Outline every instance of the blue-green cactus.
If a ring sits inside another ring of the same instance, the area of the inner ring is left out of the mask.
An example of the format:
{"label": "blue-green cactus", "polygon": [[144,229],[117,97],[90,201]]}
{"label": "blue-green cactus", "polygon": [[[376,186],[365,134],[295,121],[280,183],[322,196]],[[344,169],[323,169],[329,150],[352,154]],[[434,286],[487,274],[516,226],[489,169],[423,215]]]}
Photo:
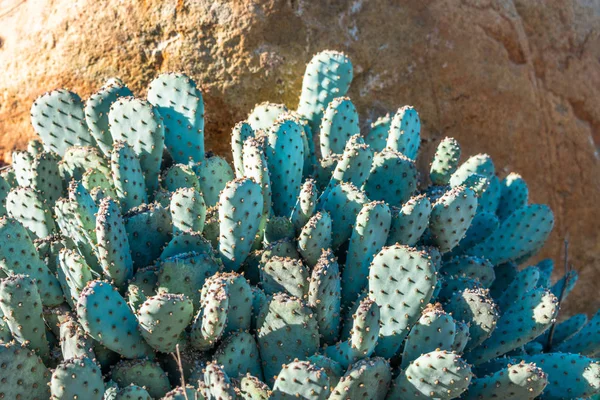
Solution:
{"label": "blue-green cactus", "polygon": [[7,325],[11,332],[13,338],[19,343],[24,344],[35,351],[44,361],[48,361],[50,356],[50,351],[45,331],[44,322],[42,318],[42,301],[35,281],[28,276],[22,275],[13,275],[0,281],[0,307]]}
{"label": "blue-green cactus", "polygon": [[417,170],[414,162],[400,153],[388,148],[377,154],[373,157],[373,162],[369,177],[365,183],[363,189],[368,197],[373,200],[381,200],[386,202],[391,206],[398,207],[410,199],[417,187]]}
{"label": "blue-green cactus", "polygon": [[374,357],[358,361],[352,365],[338,383],[332,390],[329,400],[363,399],[382,400],[386,399],[386,394],[390,385],[392,378],[389,362],[383,358],[378,357]]}
{"label": "blue-green cactus", "polygon": [[60,175],[59,164],[60,159],[55,153],[42,152],[36,156],[31,165],[32,174],[31,177],[31,187],[41,194],[41,195],[51,207],[56,201],[57,200],[64,195],[65,191],[64,183]]}
{"label": "blue-green cactus", "polygon": [[58,261],[59,268],[57,272],[57,276],[68,304],[75,310],[78,300],[80,294],[87,284],[94,279],[93,273],[83,257],[76,250],[66,249],[59,251]]}
{"label": "blue-green cactus", "polygon": [[260,280],[261,286],[267,295],[275,294],[280,292],[284,292],[296,297],[301,298],[305,297],[308,293],[309,283],[309,270],[300,260],[284,257],[275,256],[269,259],[260,271]]}
{"label": "blue-green cactus", "polygon": [[399,208],[392,206],[391,211],[392,218],[390,226],[390,230],[386,242],[387,245],[392,245],[397,243],[412,246],[416,245],[428,226],[431,212],[431,203],[425,195],[421,194],[411,198]]}
{"label": "blue-green cactus", "polygon": [[165,137],[165,145],[173,159],[178,163],[201,162],[204,157],[204,104],[202,94],[192,79],[181,73],[166,73],[158,76],[150,84],[148,90],[148,101],[155,106],[159,113],[163,118]]}
{"label": "blue-green cactus", "polygon": [[523,399],[532,400],[541,394],[548,383],[548,377],[546,373],[534,363],[520,363],[515,365],[511,365],[491,375],[479,378],[472,379],[471,383],[467,391],[461,398],[469,400],[484,399],[488,399],[519,400]]}
{"label": "blue-green cactus", "polygon": [[96,280],[88,283],[80,295],[77,305],[77,313],[82,326],[90,336],[108,348],[128,358],[143,357],[150,353],[150,349],[143,339],[138,331],[138,321],[122,297],[113,286],[105,282]]}
{"label": "blue-green cactus", "polygon": [[496,212],[500,220],[504,220],[515,211],[526,206],[528,202],[528,188],[524,179],[519,174],[511,173],[501,181],[501,190],[499,203]]}
{"label": "blue-green cactus", "polygon": [[335,98],[345,96],[352,81],[353,75],[353,69],[351,61],[345,54],[336,51],[326,50],[315,55],[308,64],[304,75],[298,109],[298,113],[305,117],[309,122],[312,132],[318,132],[324,112],[329,103]]}
{"label": "blue-green cactus", "polygon": [[332,226],[332,248],[336,249],[346,242],[351,237],[354,224],[359,213],[363,205],[369,201],[365,193],[350,183],[343,182],[335,186],[330,190],[322,195],[323,201],[322,209],[330,214]]}
{"label": "blue-green cactus", "polygon": [[90,96],[86,102],[84,110],[85,114],[85,118],[91,134],[94,138],[97,145],[104,154],[108,156],[112,148],[113,140],[110,130],[108,116],[111,105],[121,97],[126,97],[134,95],[119,78],[111,78],[95,93]]}
{"label": "blue-green cactus", "polygon": [[92,136],[87,125],[84,112],[84,106],[79,96],[64,89],[59,89],[44,94],[36,99],[31,108],[31,120],[35,131],[43,139],[45,151],[52,151],[62,156],[68,147],[77,145],[92,146],[96,144],[95,140]]}
{"label": "blue-green cactus", "polygon": [[28,231],[31,237],[35,239],[45,237],[57,233],[57,227],[53,219],[50,207],[43,195],[30,187],[18,187],[10,191],[6,199],[6,209],[8,215],[21,223]]}
{"label": "blue-green cactus", "polygon": [[322,117],[320,129],[320,148],[322,157],[327,157],[333,154],[343,154],[347,143],[352,136],[360,134],[359,121],[358,114],[354,105],[348,97],[337,97],[328,104]]}
{"label": "blue-green cactus", "polygon": [[153,399],[161,398],[172,388],[166,374],[159,364],[149,360],[141,358],[134,360],[123,360],[118,362],[111,368],[110,375],[111,379],[118,384],[119,388],[125,388],[131,385],[135,385],[144,388]]}
{"label": "blue-green cactus", "polygon": [[225,337],[218,346],[213,357],[216,364],[223,366],[224,372],[230,376],[236,376],[250,374],[262,380],[263,379],[258,347],[255,337],[250,333],[246,331],[234,331]]}
{"label": "blue-green cactus", "polygon": [[208,152],[205,159],[200,163],[194,165],[193,169],[198,177],[202,194],[208,207],[216,206],[219,201],[219,197],[221,192],[229,181],[233,180],[235,176],[233,170],[225,159]]}
{"label": "blue-green cactus", "polygon": [[461,149],[459,143],[453,138],[449,138],[447,137],[441,141],[437,148],[431,164],[429,176],[434,185],[449,185],[450,178],[457,168],[461,153]]}
{"label": "blue-green cactus", "polygon": [[421,122],[417,111],[411,106],[404,106],[399,109],[391,120],[386,145],[386,147],[402,154],[406,157],[412,160],[416,159],[420,145],[420,140]]}
{"label": "blue-green cactus", "polygon": [[120,202],[121,208],[124,212],[148,202],[148,198],[144,174],[139,160],[131,145],[123,141],[116,141],[110,153],[110,163],[114,185],[117,196],[116,200]]}
{"label": "blue-green cactus", "polygon": [[53,373],[50,384],[51,396],[52,399],[79,399],[102,400],[104,393],[104,384],[100,367],[91,359],[85,357],[81,358],[74,358],[66,361],[59,365]]}
{"label": "blue-green cactus", "polygon": [[292,211],[290,218],[296,230],[300,231],[314,214],[316,210],[318,195],[318,189],[315,180],[310,178],[305,180],[302,186],[297,200],[293,210]]}
{"label": "blue-green cactus", "polygon": [[206,218],[206,205],[202,196],[196,188],[181,188],[172,193],[169,210],[170,210],[174,232],[183,232],[190,231],[202,233]]}
{"label": "blue-green cactus", "polygon": [[[388,358],[393,356],[399,349],[410,328],[420,316],[422,311],[431,298],[437,281],[436,269],[430,255],[426,252],[400,245],[396,245],[389,247],[385,247],[376,255],[370,268],[369,281],[369,296],[379,305],[381,314],[381,326],[380,335],[375,354]],[[398,264],[401,268],[391,268]],[[398,312],[403,318],[397,317]]]}
{"label": "blue-green cactus", "polygon": [[231,145],[234,168],[236,177],[239,178],[245,176],[244,162],[243,157],[243,148],[247,139],[254,137],[254,130],[248,122],[243,121],[236,124],[232,130],[231,139]]}
{"label": "blue-green cactus", "polygon": [[132,146],[139,159],[144,172],[147,190],[152,193],[159,188],[158,180],[163,154],[165,139],[165,132],[161,115],[149,102],[131,97],[123,97],[112,104],[109,113],[109,120],[110,132],[114,140],[124,140]]}
{"label": "blue-green cactus", "polygon": [[392,118],[389,113],[376,119],[375,122],[371,123],[369,132],[365,135],[365,141],[370,147],[374,152],[381,152],[386,147],[389,130]]}
{"label": "blue-green cactus", "polygon": [[310,277],[307,297],[309,306],[313,307],[315,311],[322,343],[333,343],[337,338],[340,326],[341,316],[341,286],[340,267],[332,251],[329,249],[324,251],[313,269]]}
{"label": "blue-green cactus", "polygon": [[279,104],[267,102],[262,102],[264,103],[257,104],[248,116],[247,122],[254,131],[261,130],[267,131],[281,115],[288,112],[287,107],[283,104]]}
{"label": "blue-green cactus", "polygon": [[248,255],[252,246],[252,241],[258,230],[263,208],[262,190],[259,184],[248,178],[243,178],[230,181],[220,194],[219,209],[220,232],[219,237],[219,252],[226,268],[233,271],[238,270]]}
{"label": "blue-green cactus", "polygon": [[296,361],[284,365],[278,374],[273,387],[273,393],[271,397],[275,400],[282,400],[296,398],[315,400],[328,400],[330,392],[330,384],[329,379],[325,371],[321,368],[307,361]]}
{"label": "blue-green cactus", "polygon": [[387,204],[380,201],[376,201],[364,204],[356,219],[350,239],[348,248],[347,259],[342,275],[342,304],[347,305],[356,299],[359,293],[363,291],[368,285],[369,267],[375,254],[379,252],[386,242],[390,228],[391,220],[391,213]]}
{"label": "blue-green cactus", "polygon": [[0,343],[0,378],[1,385],[0,392],[7,399],[27,398],[34,399],[48,399],[50,395],[50,390],[49,385],[51,374],[36,353],[24,345],[13,342]]}
{"label": "blue-green cactus", "polygon": [[358,187],[362,186],[369,176],[373,158],[373,153],[369,146],[365,144],[364,139],[359,135],[355,135],[350,137],[343,152],[341,160],[337,164],[330,179],[329,187],[341,182],[349,182]]}
{"label": "blue-green cactus", "polygon": [[130,245],[133,263],[135,269],[147,266],[159,257],[163,248],[169,241],[172,235],[172,221],[170,212],[158,204],[155,203],[151,204],[145,204],[130,210],[123,216],[128,239]]}

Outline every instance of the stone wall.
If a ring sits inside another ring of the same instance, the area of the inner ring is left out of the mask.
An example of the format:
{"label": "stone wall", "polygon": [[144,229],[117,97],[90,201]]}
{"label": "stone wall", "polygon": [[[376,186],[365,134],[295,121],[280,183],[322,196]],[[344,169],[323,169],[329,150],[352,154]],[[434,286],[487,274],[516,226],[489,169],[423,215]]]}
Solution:
{"label": "stone wall", "polygon": [[329,48],[347,51],[355,65],[355,77],[350,94],[360,111],[363,123],[405,104],[415,105],[423,119],[425,165],[436,143],[447,134],[460,140],[465,156],[484,151],[492,155],[502,178],[509,170],[521,173],[529,183],[532,202],[549,202],[556,214],[557,226],[542,256],[560,258],[564,236],[570,236],[572,262],[581,275],[578,291],[569,298],[567,312],[593,311],[600,306],[598,291],[600,272],[600,167],[598,151],[600,140],[600,0],[431,0],[407,1],[389,0],[320,1],[298,0],[164,1],[142,0],[0,0],[0,157],[9,162],[11,150],[23,147],[33,133],[29,123],[29,104],[45,90],[66,86],[86,97],[108,77],[119,76],[140,96],[145,96],[147,83],[160,71],[182,70],[194,77],[203,87],[207,111],[207,147],[225,155],[231,127],[248,113],[256,102],[268,100],[296,107],[304,66],[314,52]]}

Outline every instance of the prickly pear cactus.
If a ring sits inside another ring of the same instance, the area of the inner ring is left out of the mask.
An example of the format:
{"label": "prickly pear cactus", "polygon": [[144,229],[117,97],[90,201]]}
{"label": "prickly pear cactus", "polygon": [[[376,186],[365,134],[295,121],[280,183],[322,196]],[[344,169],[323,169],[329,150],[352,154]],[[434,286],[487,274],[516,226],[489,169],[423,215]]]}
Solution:
{"label": "prickly pear cactus", "polygon": [[256,106],[231,130],[232,165],[227,154],[216,155],[204,148],[204,102],[198,85],[183,73],[164,73],[151,82],[147,100],[136,97],[119,79],[111,79],[84,103],[76,94],[62,89],[43,94],[32,107],[32,122],[41,139],[13,153],[13,165],[0,170],[0,398],[63,399],[267,400],[530,399],[594,399],[600,397],[600,315],[558,316],[560,304],[575,287],[578,275],[573,269],[552,284],[553,260],[531,265],[526,261],[540,250],[554,226],[554,214],[545,204],[529,204],[528,187],[522,176],[495,166],[489,154],[464,155],[454,138],[442,139],[427,171],[418,171],[422,125],[417,109],[407,105],[374,121],[367,132],[361,132],[361,115],[348,95],[353,72],[348,56],[331,50],[317,54],[306,67],[298,109],[267,101]]}

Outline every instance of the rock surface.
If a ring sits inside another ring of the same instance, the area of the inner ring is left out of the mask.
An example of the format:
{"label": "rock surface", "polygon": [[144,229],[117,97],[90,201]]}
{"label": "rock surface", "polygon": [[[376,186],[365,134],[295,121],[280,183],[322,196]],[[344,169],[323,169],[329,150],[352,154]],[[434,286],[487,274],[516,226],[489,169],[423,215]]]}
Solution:
{"label": "rock surface", "polygon": [[437,142],[448,134],[461,141],[464,156],[484,151],[492,155],[502,177],[510,171],[520,172],[529,183],[532,202],[550,202],[558,222],[543,255],[560,261],[563,237],[570,236],[572,262],[581,275],[577,292],[569,297],[567,312],[595,311],[600,305],[597,284],[600,274],[600,165],[597,146],[600,142],[600,0],[587,0],[534,2],[529,0],[424,0],[415,2],[386,0],[322,1],[296,0],[174,1],[0,0],[0,158],[9,161],[11,150],[22,147],[33,134],[29,121],[30,103],[45,90],[67,86],[85,98],[111,76],[120,76],[138,96],[145,96],[147,83],[160,71],[182,70],[194,77],[203,88],[207,112],[207,148],[222,154],[227,152],[230,128],[247,114],[256,102],[270,100],[296,107],[304,66],[313,53],[330,47],[349,53],[355,66],[355,77],[350,94],[360,111],[363,123],[405,104],[415,105],[422,118],[426,162]]}

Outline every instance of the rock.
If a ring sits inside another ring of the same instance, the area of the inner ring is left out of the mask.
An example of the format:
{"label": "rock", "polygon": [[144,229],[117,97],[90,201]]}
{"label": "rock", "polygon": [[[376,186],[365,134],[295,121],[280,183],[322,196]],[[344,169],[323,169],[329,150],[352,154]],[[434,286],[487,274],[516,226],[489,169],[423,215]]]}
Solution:
{"label": "rock", "polygon": [[138,96],[146,96],[146,84],[160,71],[183,70],[203,86],[207,113],[207,148],[222,154],[228,153],[229,133],[235,122],[244,118],[256,102],[270,100],[296,107],[304,66],[314,52],[332,47],[349,53],[355,66],[355,77],[350,94],[361,113],[364,124],[407,103],[415,106],[423,119],[426,162],[438,141],[448,134],[462,142],[464,156],[486,151],[492,155],[502,177],[510,171],[521,173],[530,185],[532,202],[550,202],[558,224],[540,257],[560,258],[563,237],[570,235],[572,262],[581,274],[578,291],[569,297],[567,312],[593,311],[600,306],[596,285],[600,274],[600,218],[597,211],[600,200],[600,166],[597,146],[600,142],[600,2],[592,0],[546,1],[543,7],[528,0],[449,0],[409,2],[378,0],[331,1],[285,0],[188,1],[48,0],[2,0],[0,15],[0,157],[9,162],[11,150],[23,147],[33,133],[28,117],[31,102],[45,90],[65,86],[86,97],[110,76],[120,76]]}

